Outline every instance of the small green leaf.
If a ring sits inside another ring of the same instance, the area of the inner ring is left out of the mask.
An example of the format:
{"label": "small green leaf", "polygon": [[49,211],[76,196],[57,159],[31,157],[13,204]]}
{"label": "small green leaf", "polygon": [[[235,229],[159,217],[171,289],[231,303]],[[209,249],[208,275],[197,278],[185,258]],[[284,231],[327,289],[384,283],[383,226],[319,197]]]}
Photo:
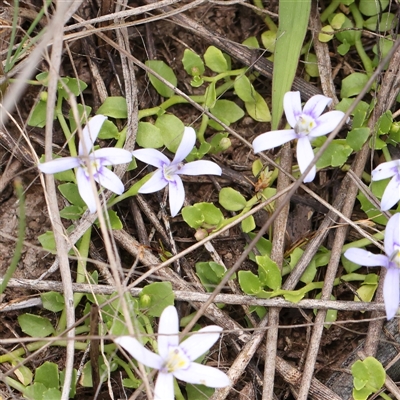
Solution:
{"label": "small green leaf", "polygon": [[204,74],[205,69],[204,64],[200,56],[188,49],[185,49],[184,54],[182,61],[185,71],[190,75],[196,77],[194,76],[199,76]]}
{"label": "small green leaf", "polygon": [[195,206],[197,208],[203,213],[205,223],[211,226],[218,226],[220,222],[224,219],[223,215],[220,209],[213,205],[213,204],[205,202],[201,202],[203,203],[196,203]]}
{"label": "small green leaf", "polygon": [[351,30],[354,26],[353,22],[347,17],[346,16],[341,28],[344,31],[336,33],[335,36],[340,42],[345,43],[349,46],[354,45],[356,40],[357,35],[356,31]]}
{"label": "small green leaf", "polygon": [[210,109],[214,107],[216,102],[217,97],[216,96],[216,86],[215,88],[216,82],[214,81],[210,83],[210,84],[206,89],[204,97],[205,97],[204,106],[208,109]]}
{"label": "small green leaf", "polygon": [[117,126],[111,121],[109,120],[105,120],[102,126],[98,136],[98,139],[106,140],[109,139],[116,139],[118,140],[121,134],[118,130]]}
{"label": "small green leaf", "polygon": [[330,21],[331,26],[335,29],[338,30],[342,28],[342,27],[345,22],[346,17],[343,13],[339,12],[340,13],[335,14],[333,18]]}
{"label": "small green leaf", "polygon": [[26,313],[18,316],[18,321],[22,331],[26,334],[32,337],[46,337],[54,333],[54,329],[49,319],[36,315]]}
{"label": "small green leaf", "polygon": [[63,296],[60,293],[51,291],[50,292],[42,293],[40,296],[43,303],[44,308],[53,312],[58,312],[63,310],[65,304]]}
{"label": "small green leaf", "polygon": [[368,76],[363,73],[354,72],[342,80],[341,97],[344,98],[355,96],[359,94],[364,88],[368,81]]}
{"label": "small green leaf", "polygon": [[58,186],[58,188],[63,196],[73,205],[80,207],[86,207],[86,205],[82,199],[79,194],[78,187],[76,184],[72,183],[66,183]]}
{"label": "small green leaf", "polygon": [[318,61],[316,55],[311,53],[307,53],[305,59],[305,69],[307,73],[310,77],[319,77]]}
{"label": "small green leaf", "polygon": [[53,254],[56,254],[56,245],[54,235],[52,231],[48,231],[43,234],[38,236],[38,239],[43,249]]}
{"label": "small green leaf", "polygon": [[293,303],[297,303],[304,298],[304,293],[302,292],[292,291],[294,292],[285,292],[283,296],[284,296],[285,300],[289,301]]}
{"label": "small green leaf", "polygon": [[[106,219],[108,219],[110,224],[110,228],[114,230],[119,230],[123,228],[123,225],[117,213],[113,210],[108,209]],[[96,219],[95,223],[97,227],[100,227],[100,223],[98,219]]]}
{"label": "small green leaf", "polygon": [[[174,300],[175,298],[171,283],[169,282],[155,282],[145,286],[140,293],[139,298],[139,306],[144,309],[147,314],[154,317],[160,317],[164,309],[168,306],[174,304]],[[143,300],[147,295],[146,303],[144,307],[143,306]]]}
{"label": "small green leaf", "polygon": [[239,271],[238,274],[239,285],[244,293],[250,295],[255,295],[261,291],[261,284],[259,278],[254,274],[250,271]]}
{"label": "small green leaf", "polygon": [[396,20],[394,22],[395,14],[390,13],[386,12],[378,15],[373,16],[364,21],[364,26],[365,28],[375,32],[377,30],[381,32],[391,31],[391,30],[395,28],[396,24]]}
{"label": "small green leaf", "polygon": [[[33,375],[32,371],[27,367],[23,365],[20,365],[14,372],[14,373],[20,382],[25,386],[27,386],[32,383]],[[12,362],[13,367],[17,366],[21,360],[18,361],[16,360]]]}
{"label": "small green leaf", "polygon": [[200,262],[196,263],[195,267],[196,269],[196,273],[203,285],[208,292],[212,292],[215,288],[221,281],[227,271],[225,267],[212,261],[208,262]]}
{"label": "small green leaf", "polygon": [[128,114],[127,107],[126,98],[119,96],[114,96],[112,97],[107,97],[102,105],[98,109],[96,114],[101,114],[110,117],[118,119],[126,119]]}
{"label": "small green leaf", "polygon": [[42,400],[61,400],[62,394],[60,390],[53,388],[46,390],[43,394]]}
{"label": "small green leaf", "polygon": [[242,74],[242,75],[237,76],[234,82],[234,89],[238,97],[245,102],[255,102],[256,98],[256,92],[252,84],[249,79],[246,75]]}
{"label": "small green leaf", "polygon": [[[81,104],[77,104],[77,108],[79,119],[78,123],[81,125],[86,122],[86,119],[90,116],[92,108],[89,106],[84,106]],[[68,113],[71,132],[74,132],[77,128],[77,123],[75,119],[73,110],[71,108]]]}
{"label": "small green leaf", "polygon": [[[74,368],[72,371],[72,378],[70,390],[69,394],[69,398],[75,398],[76,390],[77,374],[77,370]],[[62,370],[60,373],[60,387],[63,387],[65,376],[65,370]]]}
{"label": "small green leaf", "polygon": [[[216,100],[214,107],[210,111],[213,115],[229,126],[232,123],[236,122],[244,116],[244,112],[237,104],[232,101],[228,100]],[[219,130],[224,129],[218,124],[214,121],[209,121],[210,126],[212,123],[218,125]]]}
{"label": "small green leaf", "polygon": [[323,43],[329,42],[334,36],[334,28],[330,25],[326,25],[321,28],[321,32],[318,35],[318,40]]}
{"label": "small green leaf", "polygon": [[81,217],[85,210],[84,208],[78,206],[72,205],[71,206],[67,206],[63,208],[60,212],[60,216],[65,219],[72,220],[77,220]]}
{"label": "small green leaf", "polygon": [[276,36],[277,38],[276,32],[270,31],[264,31],[261,35],[261,40],[265,49],[269,52],[273,53],[275,50]]}
{"label": "small green leaf", "polygon": [[29,385],[24,391],[23,393],[24,397],[28,399],[29,400],[43,400],[43,395],[48,389],[43,384],[39,383],[34,383],[33,385]]}
{"label": "small green leaf", "polygon": [[245,106],[246,110],[251,117],[256,121],[261,122],[271,122],[271,116],[269,108],[267,104],[261,95],[257,92],[254,93],[255,100],[253,101],[245,102]]}
{"label": "small green leaf", "polygon": [[370,129],[367,127],[362,127],[360,128],[355,128],[348,132],[346,139],[346,143],[355,151],[359,151],[367,140],[370,134]]}
{"label": "small green leaf", "polygon": [[389,0],[373,0],[375,1],[367,0],[360,0],[359,3],[358,8],[359,6],[359,11],[366,16],[374,16],[379,14],[386,9],[389,3]]}
{"label": "small green leaf", "polygon": [[[86,89],[88,85],[84,82],[78,79],[69,77],[67,82],[66,85],[71,92],[76,96],[78,96]],[[64,88],[62,88],[58,90],[59,95],[67,99],[69,98],[69,94],[67,92]]]}
{"label": "small green leaf", "polygon": [[182,209],[181,213],[184,220],[191,228],[197,229],[201,227],[203,225],[204,221],[204,216],[201,210],[198,208],[194,206],[187,206]]}
{"label": "small green leaf", "polygon": [[347,273],[348,274],[349,274],[361,268],[361,265],[357,264],[352,262],[342,255],[341,257],[341,261],[344,268]]}
{"label": "small green leaf", "polygon": [[[177,86],[177,80],[176,76],[174,72],[164,61],[158,60],[149,60],[145,62],[146,66],[152,69],[175,87]],[[163,97],[169,98],[174,95],[174,91],[167,86],[157,78],[152,75],[153,74],[148,74],[150,81],[158,93]]]}
{"label": "small green leaf", "polygon": [[349,156],[352,152],[352,148],[346,144],[346,140],[338,139],[332,141],[327,148],[321,157],[317,162],[317,168],[325,168],[329,166],[336,167],[343,166],[341,165],[345,164]]}
{"label": "small green leaf", "polygon": [[158,117],[155,123],[155,125],[161,132],[164,144],[167,148],[171,152],[175,153],[182,139],[184,130],[184,125],[180,119],[171,114],[165,114]]}
{"label": "small green leaf", "polygon": [[220,50],[214,46],[209,46],[204,54],[204,58],[206,66],[214,72],[218,73],[222,73],[223,72],[228,71],[229,68],[227,60],[221,50]]}
{"label": "small green leaf", "polygon": [[[47,113],[46,112],[47,102],[40,100],[35,106],[32,112],[28,121],[28,126],[43,128],[46,124],[46,117]],[[55,116],[54,119],[56,118]]]}
{"label": "small green leaf", "polygon": [[41,383],[49,389],[52,388],[59,389],[59,376],[58,365],[52,362],[46,361],[40,366],[36,369],[34,381],[36,383]]}
{"label": "small green leaf", "polygon": [[244,233],[248,233],[252,231],[256,228],[256,224],[253,216],[251,215],[245,219],[241,222],[241,228]]}
{"label": "small green leaf", "polygon": [[272,290],[276,290],[280,288],[282,283],[282,279],[281,272],[275,262],[270,259],[268,255],[262,256],[256,256],[256,261],[258,265],[258,269],[259,279],[262,285],[262,286],[266,286]]}
{"label": "small green leaf", "polygon": [[252,36],[250,36],[242,42],[242,45],[246,46],[252,49],[258,49],[260,47],[258,41],[256,37]]}
{"label": "small green leaf", "polygon": [[159,148],[163,146],[164,142],[159,128],[148,122],[139,122],[136,140],[139,146],[146,148]]}
{"label": "small green leaf", "polygon": [[372,301],[372,299],[377,289],[378,285],[378,276],[375,274],[368,274],[365,279],[365,280],[357,291],[358,296],[354,296],[354,301],[360,301],[368,302]]}
{"label": "small green leaf", "polygon": [[220,190],[219,197],[219,202],[226,210],[231,211],[240,211],[246,206],[247,202],[243,195],[242,195],[237,191],[232,188],[228,187],[229,188],[224,188]]}
{"label": "small green leaf", "polygon": [[378,135],[385,135],[389,133],[391,126],[393,122],[393,116],[390,110],[389,110],[380,116],[376,125],[376,131]]}

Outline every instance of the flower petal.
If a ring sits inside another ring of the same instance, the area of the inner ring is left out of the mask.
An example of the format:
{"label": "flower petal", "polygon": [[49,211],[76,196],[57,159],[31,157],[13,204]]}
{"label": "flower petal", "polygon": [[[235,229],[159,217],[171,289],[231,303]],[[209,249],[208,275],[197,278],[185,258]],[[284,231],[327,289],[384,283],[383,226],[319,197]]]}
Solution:
{"label": "flower petal", "polygon": [[79,194],[89,209],[90,213],[95,213],[97,209],[95,195],[93,192],[91,183],[89,177],[87,176],[82,168],[78,168],[76,172],[76,176]]}
{"label": "flower petal", "polygon": [[209,387],[218,388],[229,386],[231,383],[227,375],[221,371],[216,368],[196,363],[191,363],[189,368],[185,370],[183,369],[174,372],[174,376],[179,379],[188,383],[195,384],[202,384]]}
{"label": "flower petal", "polygon": [[385,251],[388,257],[391,257],[395,251],[399,251],[400,247],[400,213],[396,213],[395,215],[390,218],[386,226],[384,242]]}
{"label": "flower petal", "polygon": [[383,294],[385,305],[387,319],[390,320],[396,315],[399,305],[399,278],[400,270],[396,268],[388,268],[385,278],[383,289]]}
{"label": "flower petal", "polygon": [[400,199],[400,175],[398,176],[394,176],[389,182],[383,194],[381,201],[381,211],[386,211],[393,207]]}
{"label": "flower petal", "polygon": [[175,347],[179,345],[179,321],[177,311],[174,306],[169,306],[164,309],[162,313],[159,321],[158,336],[158,351],[161,357],[164,359],[168,358],[169,348],[171,346]]}
{"label": "flower petal", "polygon": [[164,373],[160,372],[158,375],[155,386],[154,400],[174,400],[175,396],[174,395],[174,384],[173,375],[169,373]]}
{"label": "flower petal", "polygon": [[213,346],[220,336],[220,332],[222,331],[222,327],[216,326],[211,325],[201,329],[197,332],[189,337],[180,344],[180,347],[185,353],[192,362],[205,353]]}
{"label": "flower petal", "polygon": [[294,128],[297,122],[298,118],[302,113],[301,100],[300,92],[298,91],[294,92],[290,91],[292,92],[287,92],[284,96],[284,100],[283,102],[286,118],[290,126]]}
{"label": "flower petal", "polygon": [[128,336],[122,336],[115,339],[114,341],[123,348],[135,359],[142,364],[155,369],[161,369],[163,362],[162,358],[158,355],[152,352],[146,348],[136,339],[132,337]]}
{"label": "flower petal", "polygon": [[42,173],[51,174],[52,174],[60,172],[77,167],[80,165],[80,161],[78,157],[66,157],[62,158],[59,158],[43,163],[38,164],[38,168]]}
{"label": "flower petal", "polygon": [[392,175],[400,174],[400,160],[393,160],[395,161],[391,161],[382,163],[376,168],[371,172],[371,178],[373,181],[377,181],[388,178],[394,176]]}
{"label": "flower petal", "polygon": [[262,151],[271,149],[278,146],[297,138],[298,136],[293,129],[288,130],[284,130],[272,131],[264,133],[255,138],[252,144],[255,153],[258,153]]}
{"label": "flower petal", "polygon": [[343,118],[345,114],[341,111],[331,111],[322,115],[316,119],[317,126],[308,134],[312,137],[316,137],[320,136],[325,135],[331,132],[336,128]]}
{"label": "flower petal", "polygon": [[195,161],[185,164],[182,168],[177,171],[177,174],[190,175],[194,176],[195,175],[222,175],[222,170],[215,162],[204,160],[198,160],[200,161]]}
{"label": "flower petal", "polygon": [[387,256],[380,254],[374,254],[370,252],[363,249],[355,248],[351,248],[345,251],[344,256],[349,260],[359,265],[370,267],[377,267],[375,266],[387,267],[389,261]]}
{"label": "flower petal", "polygon": [[196,134],[193,128],[189,127],[185,127],[185,128],[181,142],[179,145],[172,163],[177,164],[183,161],[192,150],[194,147],[196,139]]}
{"label": "flower petal", "polygon": [[100,185],[113,192],[119,195],[121,195],[124,191],[124,186],[122,182],[115,173],[111,171],[107,168],[102,166],[101,171],[101,172],[97,174],[94,178]]}
{"label": "flower petal", "polygon": [[93,156],[97,159],[102,159],[102,165],[113,165],[129,163],[132,161],[132,153],[126,150],[117,148],[103,148],[97,150],[93,152]]}
{"label": "flower petal", "polygon": [[[309,140],[306,136],[298,139],[296,150],[297,159],[300,171],[303,173],[314,158],[314,154]],[[314,165],[310,171],[304,179],[304,183],[311,182],[315,178],[316,172],[316,168]]]}
{"label": "flower petal", "polygon": [[169,181],[169,200],[171,216],[173,217],[176,216],[182,207],[185,199],[185,193],[182,181],[180,177],[177,174],[174,178],[174,181]]}
{"label": "flower petal", "polygon": [[97,115],[90,119],[90,120],[83,130],[82,133],[82,137],[79,143],[79,147],[78,149],[79,155],[84,155],[90,153],[93,147],[93,145],[98,135],[103,124],[107,117],[103,115]]}
{"label": "flower petal", "polygon": [[162,168],[164,165],[168,165],[172,163],[171,162],[164,154],[157,150],[153,149],[139,149],[141,150],[136,150],[132,152],[133,156],[143,162],[150,165],[154,166],[158,168]]}
{"label": "flower petal", "polygon": [[153,174],[151,178],[142,186],[141,187],[138,192],[143,194],[156,192],[164,188],[168,183],[168,181],[164,178],[162,170],[158,169]]}
{"label": "flower petal", "polygon": [[323,112],[328,105],[332,103],[332,99],[323,95],[316,95],[312,97],[306,102],[306,103],[303,108],[303,114],[305,114],[312,117],[314,120],[318,118]]}

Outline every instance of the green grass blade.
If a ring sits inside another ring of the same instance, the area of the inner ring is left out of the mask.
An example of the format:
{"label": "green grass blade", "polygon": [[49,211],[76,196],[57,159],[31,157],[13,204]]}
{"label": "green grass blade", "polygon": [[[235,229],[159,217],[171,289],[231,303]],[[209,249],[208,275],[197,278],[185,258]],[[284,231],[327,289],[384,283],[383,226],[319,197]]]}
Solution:
{"label": "green grass blade", "polygon": [[307,30],[311,6],[311,0],[279,0],[279,26],[277,34],[277,39],[274,56],[274,65],[272,89],[272,130],[277,129],[281,117],[283,112],[283,100],[284,94],[290,90],[295,76],[301,50]]}

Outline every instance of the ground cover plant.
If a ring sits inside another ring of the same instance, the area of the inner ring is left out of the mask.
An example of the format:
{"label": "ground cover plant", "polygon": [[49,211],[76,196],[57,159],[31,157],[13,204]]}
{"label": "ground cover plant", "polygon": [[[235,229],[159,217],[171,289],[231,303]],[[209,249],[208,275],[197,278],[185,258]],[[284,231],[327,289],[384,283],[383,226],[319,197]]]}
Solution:
{"label": "ground cover plant", "polygon": [[399,3],[394,0],[255,1],[180,0],[108,2],[51,1],[6,2],[1,11],[1,121],[0,232],[0,399],[188,399],[334,399],[400,398],[397,368],[400,250],[400,72]]}

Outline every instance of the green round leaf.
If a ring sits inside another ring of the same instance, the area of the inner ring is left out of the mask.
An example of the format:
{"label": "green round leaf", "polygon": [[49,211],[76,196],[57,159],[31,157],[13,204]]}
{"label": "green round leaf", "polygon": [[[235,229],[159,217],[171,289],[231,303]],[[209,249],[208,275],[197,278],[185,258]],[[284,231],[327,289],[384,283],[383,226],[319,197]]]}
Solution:
{"label": "green round leaf", "polygon": [[235,79],[234,84],[234,89],[238,97],[245,102],[254,102],[256,99],[256,92],[248,77],[247,76],[243,74],[244,75],[240,75]]}
{"label": "green round leaf", "polygon": [[64,184],[59,184],[58,188],[63,196],[73,205],[80,207],[85,207],[86,205],[82,199],[79,194],[78,187],[76,184],[72,183],[66,183]]}
{"label": "green round leaf", "polygon": [[184,54],[182,61],[182,63],[186,72],[190,75],[195,77],[203,75],[205,70],[204,64],[200,56],[188,49],[185,49]]}
{"label": "green round leaf", "polygon": [[250,295],[254,295],[260,292],[261,290],[261,284],[259,278],[254,274],[250,271],[239,271],[238,274],[239,285],[244,293]]}
{"label": "green round leaf", "polygon": [[228,187],[229,188],[224,188],[220,190],[219,197],[219,202],[226,210],[231,211],[240,211],[246,206],[247,202],[243,195],[242,195],[237,191],[232,188]]}
{"label": "green round leaf", "polygon": [[204,58],[206,66],[214,72],[218,73],[222,73],[223,72],[228,71],[229,68],[227,60],[224,56],[221,50],[220,50],[214,46],[209,46],[204,55]]}
{"label": "green round leaf", "polygon": [[101,114],[110,117],[118,119],[126,119],[128,111],[127,112],[127,107],[126,98],[119,96],[113,97],[107,97],[102,105],[98,109],[96,114]]}
{"label": "green round leaf", "polygon": [[[145,62],[146,66],[147,66],[153,70],[170,83],[175,87],[177,86],[177,79],[175,74],[171,68],[163,61],[159,60],[149,60]],[[167,86],[157,78],[152,75],[153,74],[148,74],[151,83],[158,93],[162,96],[167,98],[171,97],[175,92]]]}
{"label": "green round leaf", "polygon": [[244,233],[248,233],[254,230],[256,227],[255,221],[253,216],[251,215],[245,219],[241,222],[241,228]]}
{"label": "green round leaf", "polygon": [[232,123],[236,122],[244,116],[244,112],[237,104],[232,101],[228,100],[217,100],[214,107],[210,111],[214,116],[221,120],[226,121],[228,126]]}
{"label": "green round leaf", "polygon": [[261,34],[261,40],[265,49],[269,52],[273,53],[275,49],[276,37],[276,32],[270,31],[266,31]]}
{"label": "green round leaf", "polygon": [[[170,282],[154,282],[144,287],[140,293],[139,298],[139,302],[140,308],[145,308],[146,313],[151,316],[155,317],[159,317],[165,308],[170,305],[174,305],[174,294],[172,290],[172,286]],[[147,298],[144,306],[143,301],[146,296]]]}
{"label": "green round leaf", "polygon": [[18,316],[18,321],[22,331],[26,334],[32,337],[46,337],[50,335],[55,331],[49,319],[36,315],[26,313]]}
{"label": "green round leaf", "polygon": [[369,18],[364,22],[364,26],[365,28],[375,32],[377,30],[381,32],[385,32],[394,29],[396,25],[396,21],[394,21],[395,15],[391,13],[386,12]]}
{"label": "green round leaf", "polygon": [[266,286],[273,290],[277,290],[281,287],[282,281],[281,271],[279,269],[276,263],[270,259],[268,255],[262,256],[256,256],[256,261],[258,265],[258,270],[259,280],[262,286]]}
{"label": "green round leaf", "polygon": [[159,128],[148,122],[139,122],[136,140],[139,145],[144,148],[159,148],[163,146],[164,142]]}
{"label": "green round leaf", "polygon": [[119,132],[117,127],[112,121],[108,120],[105,120],[100,130],[98,137],[98,139],[106,140],[107,139],[118,139],[120,136],[120,132]]}
{"label": "green round leaf", "polygon": [[180,119],[171,114],[163,114],[156,119],[155,125],[161,132],[164,144],[167,148],[171,152],[175,153],[182,139],[184,130],[184,125]]}
{"label": "green round leaf", "polygon": [[255,120],[259,122],[271,122],[271,116],[269,108],[266,102],[258,92],[254,93],[255,100],[253,101],[245,102],[245,106],[246,110],[251,117]]}
{"label": "green round leaf", "polygon": [[202,212],[197,207],[193,206],[189,206],[182,208],[181,214],[182,213],[183,220],[192,228],[197,229],[201,227],[204,221],[204,216]]}
{"label": "green round leaf", "polygon": [[63,310],[65,304],[63,296],[59,293],[50,291],[52,292],[42,293],[40,296],[43,303],[44,308],[53,312],[58,312]]}
{"label": "green round leaf", "polygon": [[341,97],[346,98],[358,95],[363,89],[367,83],[369,78],[366,74],[355,72],[348,76],[342,80]]}
{"label": "green round leaf", "polygon": [[389,3],[389,0],[360,0],[359,3],[358,7],[360,12],[366,16],[372,16],[376,15],[380,13],[386,9]]}

